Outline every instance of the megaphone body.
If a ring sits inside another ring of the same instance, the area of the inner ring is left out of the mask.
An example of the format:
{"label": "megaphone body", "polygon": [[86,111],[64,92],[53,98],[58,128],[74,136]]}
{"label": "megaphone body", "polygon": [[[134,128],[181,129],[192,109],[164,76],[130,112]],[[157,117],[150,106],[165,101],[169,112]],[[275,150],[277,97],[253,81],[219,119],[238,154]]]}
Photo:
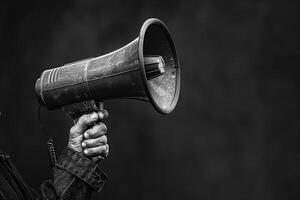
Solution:
{"label": "megaphone body", "polygon": [[37,95],[40,103],[51,110],[73,105],[77,105],[83,102],[97,102],[109,99],[136,99],[146,101],[150,101],[156,110],[163,114],[169,114],[175,107],[178,100],[180,89],[180,76],[179,63],[176,52],[175,47],[168,30],[164,23],[157,19],[149,19],[143,25],[137,38],[125,46],[115,51],[99,57],[87,59],[67,64],[61,67],[45,70],[36,82],[35,89]]}

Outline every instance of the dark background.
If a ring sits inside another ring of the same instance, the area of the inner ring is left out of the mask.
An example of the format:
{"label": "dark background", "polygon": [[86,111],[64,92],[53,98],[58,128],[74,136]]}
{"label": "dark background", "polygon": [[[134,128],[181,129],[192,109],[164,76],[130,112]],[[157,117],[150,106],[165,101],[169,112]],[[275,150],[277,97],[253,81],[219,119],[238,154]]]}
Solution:
{"label": "dark background", "polygon": [[94,199],[238,199],[300,199],[300,152],[298,146],[300,140],[299,129],[299,63],[299,12],[295,2],[283,1],[212,1],[98,1],[94,0],[76,1],[12,1],[0,3],[0,42],[1,46],[0,101],[0,110],[2,114],[0,121],[0,143],[1,149],[11,154],[15,163],[29,184],[36,188],[45,179],[51,176],[46,148],[46,140],[51,134],[54,139],[59,153],[67,143],[69,129],[73,123],[60,111],[50,112],[42,108],[41,119],[45,126],[42,132],[37,116],[38,104],[34,95],[34,82],[43,70],[81,59],[99,56],[121,47],[137,37],[142,24],[147,18],[154,17],[159,18],[167,24],[175,42],[181,63],[182,81],[180,100],[174,112],[166,116],[161,116],[148,104],[142,102],[121,100],[107,101],[106,108],[111,113],[107,122],[110,148],[110,155],[101,166],[110,178],[101,194],[94,194]]}

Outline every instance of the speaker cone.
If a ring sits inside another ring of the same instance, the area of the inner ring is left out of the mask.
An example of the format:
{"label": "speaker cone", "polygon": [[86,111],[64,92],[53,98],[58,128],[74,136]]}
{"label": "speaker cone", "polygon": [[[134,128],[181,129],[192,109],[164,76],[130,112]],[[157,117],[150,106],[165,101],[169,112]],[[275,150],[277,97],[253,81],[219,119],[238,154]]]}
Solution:
{"label": "speaker cone", "polygon": [[[172,39],[167,27],[163,22],[155,18],[151,18],[146,21],[143,25],[140,31],[139,40],[139,58],[142,66],[141,68],[145,90],[148,95],[149,100],[157,111],[163,114],[167,114],[172,112],[176,105],[179,97],[180,89],[180,71],[179,62],[176,51],[175,46]],[[147,55],[156,55],[161,57],[164,63],[164,68],[162,73],[154,78],[147,78],[147,66],[145,62],[146,61],[145,57],[150,57]]]}

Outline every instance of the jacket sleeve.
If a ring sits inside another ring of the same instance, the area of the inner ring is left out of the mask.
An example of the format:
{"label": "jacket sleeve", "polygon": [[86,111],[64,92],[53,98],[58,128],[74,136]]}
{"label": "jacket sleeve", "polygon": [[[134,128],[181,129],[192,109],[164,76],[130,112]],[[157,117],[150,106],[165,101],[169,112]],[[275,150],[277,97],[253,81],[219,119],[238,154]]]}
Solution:
{"label": "jacket sleeve", "polygon": [[107,179],[107,177],[100,169],[98,165],[80,153],[73,150],[67,147],[63,151],[57,160],[56,164],[53,168],[53,175],[52,179],[46,181],[41,185],[40,190],[40,195],[42,199],[57,200],[55,199],[66,200],[71,199],[73,200],[90,199],[92,190],[100,192],[102,188]]}

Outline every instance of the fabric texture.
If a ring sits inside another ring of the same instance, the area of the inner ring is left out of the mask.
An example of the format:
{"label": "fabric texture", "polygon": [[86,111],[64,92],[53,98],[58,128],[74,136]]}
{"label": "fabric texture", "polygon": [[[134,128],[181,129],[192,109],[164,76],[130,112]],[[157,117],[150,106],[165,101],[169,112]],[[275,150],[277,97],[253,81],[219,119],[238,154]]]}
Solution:
{"label": "fabric texture", "polygon": [[62,200],[75,199],[73,200],[90,199],[92,191],[96,191],[100,192],[104,185],[107,179],[107,177],[104,172],[100,169],[98,165],[80,153],[71,149],[66,147],[58,158],[56,163],[52,170],[52,178],[43,182],[38,190],[36,191],[26,184],[17,170],[11,161],[10,156],[3,152],[0,152],[0,200],[33,200],[41,199],[54,200],[58,199]]}

